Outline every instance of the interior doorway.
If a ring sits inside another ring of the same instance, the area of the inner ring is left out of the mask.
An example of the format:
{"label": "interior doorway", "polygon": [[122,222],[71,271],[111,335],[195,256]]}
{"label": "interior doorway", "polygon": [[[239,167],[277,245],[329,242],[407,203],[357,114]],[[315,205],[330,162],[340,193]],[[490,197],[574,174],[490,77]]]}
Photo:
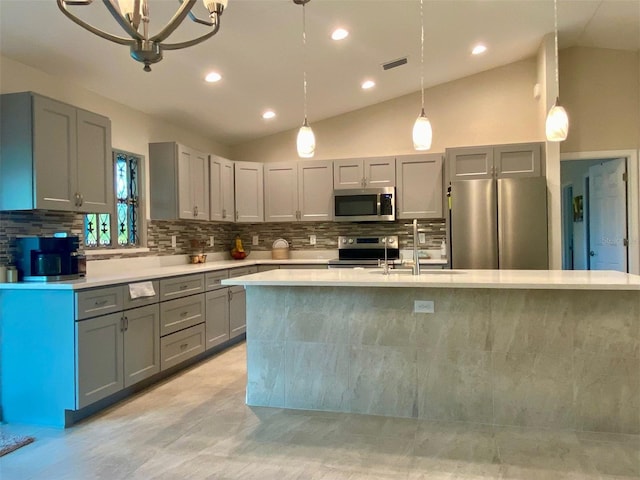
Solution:
{"label": "interior doorway", "polygon": [[630,225],[630,210],[637,207],[637,198],[634,204],[629,182],[629,158],[625,156],[615,158],[611,157],[572,159],[564,157],[561,166],[562,198],[561,202],[562,214],[562,261],[563,269],[579,270],[615,270],[625,272],[630,272],[630,263],[637,263],[637,252],[629,252],[630,235],[638,225]]}

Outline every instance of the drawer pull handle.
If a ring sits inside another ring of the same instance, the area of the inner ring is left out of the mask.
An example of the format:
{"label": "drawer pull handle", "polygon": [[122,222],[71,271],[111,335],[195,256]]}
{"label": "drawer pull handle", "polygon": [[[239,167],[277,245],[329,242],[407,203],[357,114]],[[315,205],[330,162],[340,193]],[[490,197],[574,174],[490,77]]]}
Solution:
{"label": "drawer pull handle", "polygon": [[107,302],[106,298],[101,300],[96,300],[94,304],[94,306],[98,307],[100,306],[104,306]]}
{"label": "drawer pull handle", "polygon": [[188,315],[188,311],[183,311],[185,312],[181,312],[180,317],[184,318]]}
{"label": "drawer pull handle", "polygon": [[188,346],[188,343],[183,343],[185,344],[181,344],[180,347],[181,350],[185,350]]}
{"label": "drawer pull handle", "polygon": [[181,290],[184,290],[188,288],[188,285],[182,285],[178,288]]}

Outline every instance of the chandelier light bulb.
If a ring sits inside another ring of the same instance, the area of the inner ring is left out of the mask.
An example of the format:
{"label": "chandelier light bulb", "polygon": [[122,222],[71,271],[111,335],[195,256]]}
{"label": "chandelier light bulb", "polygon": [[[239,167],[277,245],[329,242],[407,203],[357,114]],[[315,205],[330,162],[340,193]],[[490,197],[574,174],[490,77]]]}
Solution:
{"label": "chandelier light bulb", "polygon": [[302,158],[313,158],[315,151],[315,136],[311,128],[308,123],[307,119],[305,118],[304,122],[298,133],[297,138],[297,148],[298,156]]}
{"label": "chandelier light bulb", "polygon": [[123,15],[128,16],[126,15],[132,16],[134,11],[134,4],[135,4],[134,0],[118,0],[118,4]]}
{"label": "chandelier light bulb", "polygon": [[432,140],[432,129],[431,124],[425,113],[423,108],[415,123],[413,129],[413,141],[414,149],[420,151],[428,150],[431,148]]}
{"label": "chandelier light bulb", "polygon": [[559,103],[557,98],[554,106],[549,110],[546,121],[546,136],[548,141],[554,142],[558,142],[566,140],[568,134],[569,124],[568,116],[566,111]]}

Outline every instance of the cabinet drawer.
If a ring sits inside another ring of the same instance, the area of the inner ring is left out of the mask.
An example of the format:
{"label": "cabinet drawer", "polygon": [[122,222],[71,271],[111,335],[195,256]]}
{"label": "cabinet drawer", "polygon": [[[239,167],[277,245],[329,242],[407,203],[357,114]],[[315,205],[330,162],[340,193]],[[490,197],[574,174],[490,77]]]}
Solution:
{"label": "cabinet drawer", "polygon": [[205,330],[204,323],[161,338],[161,370],[165,370],[203,352],[205,348]]}
{"label": "cabinet drawer", "polygon": [[131,297],[130,285],[124,285],[124,308],[127,309],[135,308],[152,304],[159,302],[159,281],[155,280],[150,282],[153,286],[153,290],[155,294],[151,296],[140,297],[133,299]]}
{"label": "cabinet drawer", "polygon": [[220,284],[221,280],[229,278],[229,270],[223,270],[219,271],[210,272],[205,274],[205,287],[207,291],[212,290],[224,287]]}
{"label": "cabinet drawer", "polygon": [[80,320],[116,312],[122,310],[124,303],[123,299],[124,287],[120,284],[119,286],[80,291],[75,294],[75,316],[76,320]]}
{"label": "cabinet drawer", "polygon": [[234,268],[229,271],[229,278],[237,277],[250,274],[257,273],[259,267],[255,266],[251,266],[249,267],[244,267]]}
{"label": "cabinet drawer", "polygon": [[169,278],[160,280],[160,300],[164,301],[204,292],[204,274],[199,274],[195,275],[189,275]]}
{"label": "cabinet drawer", "polygon": [[203,294],[193,296],[164,302],[160,304],[160,320],[161,322],[160,335],[163,336],[203,322],[205,321],[205,296]]}

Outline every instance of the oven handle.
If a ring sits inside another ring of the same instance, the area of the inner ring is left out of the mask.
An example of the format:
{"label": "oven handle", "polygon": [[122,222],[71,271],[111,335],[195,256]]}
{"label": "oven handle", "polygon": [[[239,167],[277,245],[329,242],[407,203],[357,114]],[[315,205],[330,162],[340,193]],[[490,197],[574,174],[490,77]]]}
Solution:
{"label": "oven handle", "polygon": [[380,216],[381,214],[381,195],[379,192],[377,195],[377,216]]}

